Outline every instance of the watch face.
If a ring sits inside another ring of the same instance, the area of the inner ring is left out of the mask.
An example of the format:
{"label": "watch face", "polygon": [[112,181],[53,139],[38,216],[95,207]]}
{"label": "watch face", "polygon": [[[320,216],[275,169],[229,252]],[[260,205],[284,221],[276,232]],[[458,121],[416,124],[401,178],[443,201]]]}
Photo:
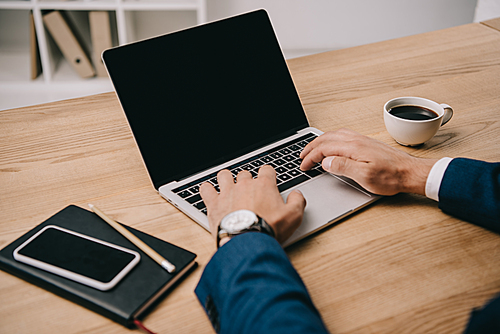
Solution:
{"label": "watch face", "polygon": [[221,228],[230,234],[232,233],[241,231],[249,227],[254,224],[257,220],[257,216],[253,212],[246,210],[240,210],[232,213],[228,215],[222,220],[221,224]]}

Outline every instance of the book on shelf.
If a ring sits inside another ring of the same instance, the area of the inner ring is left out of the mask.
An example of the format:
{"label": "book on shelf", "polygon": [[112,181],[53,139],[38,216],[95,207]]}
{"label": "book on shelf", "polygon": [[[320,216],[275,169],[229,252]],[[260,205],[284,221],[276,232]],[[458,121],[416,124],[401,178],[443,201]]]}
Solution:
{"label": "book on shelf", "polygon": [[[87,308],[129,328],[134,328],[136,320],[143,317],[181,280],[196,267],[196,254],[145,233],[124,225],[132,233],[176,266],[176,271],[172,274],[168,272],[121,234],[94,213],[73,205],[69,205],[5,247],[0,252],[0,269]],[[94,288],[15,260],[13,256],[13,251],[31,237],[47,225],[54,225],[139,252],[141,260],[115,287],[107,291],[102,291]]]}
{"label": "book on shelf", "polygon": [[60,11],[53,11],[44,15],[43,18],[44,23],[47,29],[66,59],[80,76],[83,78],[87,78],[95,76],[95,71],[81,43]]}
{"label": "book on shelf", "polygon": [[90,11],[89,14],[89,20],[91,37],[92,45],[92,58],[98,77],[108,77],[104,64],[101,58],[101,55],[104,50],[112,47],[111,29],[109,15],[108,11]]}
{"label": "book on shelf", "polygon": [[39,51],[36,33],[35,25],[34,20],[33,13],[31,10],[30,15],[30,76],[32,80],[36,79],[42,72],[40,53]]}

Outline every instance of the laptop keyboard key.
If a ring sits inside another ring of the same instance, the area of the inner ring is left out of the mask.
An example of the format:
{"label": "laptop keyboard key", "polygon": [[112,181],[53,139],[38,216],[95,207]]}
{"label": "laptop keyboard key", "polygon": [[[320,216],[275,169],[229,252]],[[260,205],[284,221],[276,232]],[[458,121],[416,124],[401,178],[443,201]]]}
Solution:
{"label": "laptop keyboard key", "polygon": [[259,167],[265,164],[263,162],[259,160],[254,160],[256,161],[251,162],[251,166],[252,165],[255,167]]}
{"label": "laptop keyboard key", "polygon": [[287,181],[291,179],[292,177],[289,175],[285,173],[285,174],[278,175],[278,178],[283,181]]}
{"label": "laptop keyboard key", "polygon": [[286,172],[287,170],[287,169],[281,166],[279,167],[278,167],[275,169],[278,174],[282,174]]}
{"label": "laptop keyboard key", "polygon": [[193,205],[199,210],[203,210],[202,209],[206,208],[206,206],[204,202],[202,201],[200,202],[199,202]]}
{"label": "laptop keyboard key", "polygon": [[183,190],[185,191],[182,191],[176,194],[178,195],[182,198],[184,198],[188,197],[192,195],[188,190]]}
{"label": "laptop keyboard key", "polygon": [[300,141],[302,142],[297,143],[297,145],[303,148],[306,146],[307,146],[308,142],[304,141]]}
{"label": "laptop keyboard key", "polygon": [[231,171],[233,175],[236,175],[241,171],[243,170],[240,168],[236,168],[232,170]]}
{"label": "laptop keyboard key", "polygon": [[196,195],[195,195],[191,197],[186,198],[187,201],[191,204],[193,204],[201,200],[201,196],[198,194]]}
{"label": "laptop keyboard key", "polygon": [[316,169],[322,173],[325,173],[326,172],[322,167],[320,163],[319,166],[314,169]]}
{"label": "laptop keyboard key", "polygon": [[292,151],[290,149],[286,148],[283,149],[279,151],[279,152],[284,155],[286,155],[292,153]]}
{"label": "laptop keyboard key", "polygon": [[283,155],[278,152],[275,152],[269,155],[274,159],[277,159],[283,156]]}
{"label": "laptop keyboard key", "polygon": [[197,185],[189,189],[193,194],[195,194],[199,193],[199,186]]}
{"label": "laptop keyboard key", "polygon": [[306,181],[310,179],[307,175],[300,175],[299,177],[291,179],[292,180],[283,183],[279,185],[278,186],[279,191],[282,192],[301,183]]}
{"label": "laptop keyboard key", "polygon": [[321,172],[315,169],[313,169],[303,172],[311,177],[315,177],[322,174]]}

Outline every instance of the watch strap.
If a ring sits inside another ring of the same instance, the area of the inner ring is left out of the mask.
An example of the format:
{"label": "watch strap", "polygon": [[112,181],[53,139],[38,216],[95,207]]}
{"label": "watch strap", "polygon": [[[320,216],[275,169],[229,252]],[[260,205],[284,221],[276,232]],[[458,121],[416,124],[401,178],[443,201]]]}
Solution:
{"label": "watch strap", "polygon": [[271,226],[261,217],[257,216],[258,220],[257,222],[248,228],[242,230],[231,234],[220,228],[220,223],[218,226],[218,230],[216,234],[216,248],[219,249],[220,240],[225,237],[231,237],[249,232],[258,232],[263,233],[275,238],[275,233]]}
{"label": "watch strap", "polygon": [[257,224],[258,228],[259,227],[258,231],[262,233],[264,233],[274,238],[275,238],[275,234],[274,231],[270,225],[262,218],[258,216],[259,220],[259,221]]}

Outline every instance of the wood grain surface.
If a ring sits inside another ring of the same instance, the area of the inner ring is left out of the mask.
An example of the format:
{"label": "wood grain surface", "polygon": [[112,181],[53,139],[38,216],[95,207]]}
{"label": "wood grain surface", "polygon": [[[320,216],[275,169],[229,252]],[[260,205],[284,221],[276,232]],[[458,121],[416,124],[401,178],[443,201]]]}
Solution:
{"label": "wood grain surface", "polygon": [[[330,227],[288,248],[288,255],[304,280],[331,333],[461,333],[466,323],[471,309],[480,306],[500,291],[500,236],[445,214],[438,209],[437,203],[418,195],[401,194],[385,198]],[[289,60],[288,64],[311,125],[325,131],[346,127],[373,137],[416,156],[434,158],[460,156],[500,162],[500,42],[499,19],[479,24],[471,24],[414,36]],[[90,201],[114,219],[195,252],[201,266],[160,303],[143,322],[157,333],[214,333],[212,328],[193,291],[205,265],[215,251],[213,241],[206,231],[160,197],[152,186],[115,94],[108,93],[93,96],[0,112],[0,249],[65,206],[73,204],[85,207]],[[122,333],[128,330],[99,315],[8,274],[0,271],[0,333],[84,333],[89,332]],[[431,140],[419,148],[407,148],[397,145],[385,130],[382,113],[384,102],[399,96],[420,96],[451,105],[455,115]]]}
{"label": "wood grain surface", "polygon": [[497,18],[482,22],[481,23],[492,28],[500,31],[500,18]]}

